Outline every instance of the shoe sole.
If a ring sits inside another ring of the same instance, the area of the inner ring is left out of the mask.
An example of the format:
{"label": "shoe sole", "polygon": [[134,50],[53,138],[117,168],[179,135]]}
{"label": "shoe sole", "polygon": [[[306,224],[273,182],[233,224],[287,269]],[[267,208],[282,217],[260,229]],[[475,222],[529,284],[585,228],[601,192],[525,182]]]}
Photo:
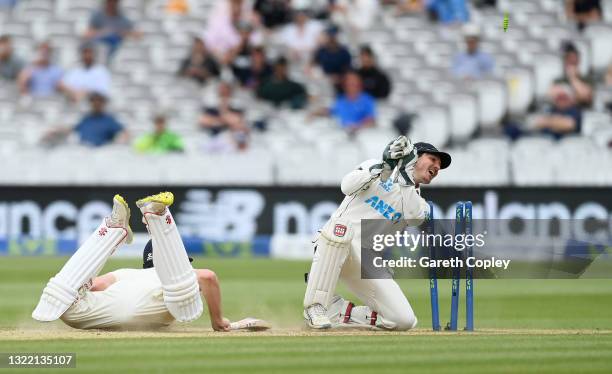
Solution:
{"label": "shoe sole", "polygon": [[147,203],[152,202],[160,203],[168,207],[172,205],[174,201],[174,195],[170,192],[162,192],[155,195],[148,196],[137,201],[136,203],[137,207],[141,208],[143,206]]}
{"label": "shoe sole", "polygon": [[331,324],[327,325],[317,326],[313,325],[310,321],[307,321],[307,326],[312,329],[320,330],[324,330],[329,329],[333,326]]}
{"label": "shoe sole", "polygon": [[309,318],[307,313],[304,310],[303,315],[303,317],[305,321],[307,326],[312,329],[322,330],[325,329],[329,329],[333,326],[332,325],[331,323],[325,325],[319,326],[313,325],[310,318]]}
{"label": "shoe sole", "polygon": [[113,200],[118,202],[119,203],[124,206],[127,212],[127,216],[126,218],[128,235],[126,240],[127,244],[130,244],[133,240],[133,233],[130,224],[131,211],[128,204],[122,196],[118,194],[116,194],[113,199]]}

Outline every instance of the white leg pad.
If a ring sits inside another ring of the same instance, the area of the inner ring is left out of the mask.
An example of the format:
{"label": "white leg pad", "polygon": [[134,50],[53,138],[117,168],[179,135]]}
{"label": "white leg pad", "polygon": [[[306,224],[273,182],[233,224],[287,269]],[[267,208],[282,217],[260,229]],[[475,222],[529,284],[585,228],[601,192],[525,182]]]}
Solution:
{"label": "white leg pad", "polygon": [[169,210],[168,208],[162,215],[146,212],[144,216],[152,239],[153,249],[153,261],[156,272],[161,281],[164,295],[164,301],[170,313],[180,322],[188,322],[198,319],[203,311],[203,303],[201,299],[197,278],[190,263],[177,227]]}
{"label": "white leg pad", "polygon": [[317,303],[322,305],[326,308],[328,308],[332,299],[342,267],[349,253],[353,233],[348,221],[337,220],[330,220],[322,230],[319,238],[317,242],[317,248],[308,277],[308,281],[307,288],[304,299],[304,307],[306,308]]}
{"label": "white leg pad", "polygon": [[79,289],[97,275],[113,252],[127,237],[127,230],[119,227],[108,227],[104,219],[102,223],[95,231],[81,246],[69,260],[55,277],[51,278],[43,291],[39,302],[32,314],[32,318],[42,322],[48,322],[56,320],[77,300]]}

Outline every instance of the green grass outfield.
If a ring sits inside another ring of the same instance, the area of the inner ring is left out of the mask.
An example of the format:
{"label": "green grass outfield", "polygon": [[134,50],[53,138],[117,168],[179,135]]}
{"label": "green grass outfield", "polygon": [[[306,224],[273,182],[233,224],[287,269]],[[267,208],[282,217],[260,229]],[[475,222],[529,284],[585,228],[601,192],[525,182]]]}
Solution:
{"label": "green grass outfield", "polygon": [[[79,331],[66,327],[60,322],[42,325],[31,320],[30,314],[46,281],[62,266],[65,258],[22,258],[0,257],[0,352],[76,352],[78,372],[190,372],[222,373],[321,372],[406,372],[472,373],[511,372],[573,372],[612,372],[612,279],[559,280],[475,280],[475,322],[477,331],[473,333],[430,332],[429,294],[427,280],[404,280],[400,282],[419,319],[418,329],[405,333],[367,332],[309,332],[302,327],[301,305],[304,290],[303,273],[309,268],[306,262],[235,259],[230,260],[197,258],[193,265],[215,269],[221,280],[226,314],[231,320],[253,315],[270,320],[275,327],[268,333],[212,333],[206,317],[192,324],[178,324],[161,332],[119,332]],[[450,301],[450,282],[441,280],[439,286],[442,323],[448,320]],[[105,270],[141,266],[138,259],[109,261]],[[463,307],[460,314],[462,326],[464,320]]]}

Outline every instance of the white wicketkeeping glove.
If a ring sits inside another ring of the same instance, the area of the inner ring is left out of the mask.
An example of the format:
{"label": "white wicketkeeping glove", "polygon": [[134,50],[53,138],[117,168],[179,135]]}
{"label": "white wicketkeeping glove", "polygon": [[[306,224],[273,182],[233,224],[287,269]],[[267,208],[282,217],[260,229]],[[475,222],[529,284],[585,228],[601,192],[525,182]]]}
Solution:
{"label": "white wicketkeeping glove", "polygon": [[414,147],[410,140],[405,136],[401,135],[389,143],[383,152],[382,159],[382,163],[374,165],[370,168],[370,172],[374,175],[380,175],[381,180],[385,182],[389,179],[394,169],[403,158],[413,153]]}

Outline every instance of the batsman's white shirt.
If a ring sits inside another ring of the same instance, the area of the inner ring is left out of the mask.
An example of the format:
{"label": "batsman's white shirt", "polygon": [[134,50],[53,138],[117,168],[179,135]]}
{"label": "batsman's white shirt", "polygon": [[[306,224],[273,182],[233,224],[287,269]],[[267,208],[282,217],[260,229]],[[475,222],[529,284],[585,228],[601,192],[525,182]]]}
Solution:
{"label": "batsman's white shirt", "polygon": [[132,327],[156,327],[169,325],[175,320],[168,310],[164,302],[161,282],[156,273],[154,268],[148,269],[120,269],[112,272],[117,281],[103,291],[85,291],[81,298],[67,310],[61,318],[69,326],[80,329]]}

